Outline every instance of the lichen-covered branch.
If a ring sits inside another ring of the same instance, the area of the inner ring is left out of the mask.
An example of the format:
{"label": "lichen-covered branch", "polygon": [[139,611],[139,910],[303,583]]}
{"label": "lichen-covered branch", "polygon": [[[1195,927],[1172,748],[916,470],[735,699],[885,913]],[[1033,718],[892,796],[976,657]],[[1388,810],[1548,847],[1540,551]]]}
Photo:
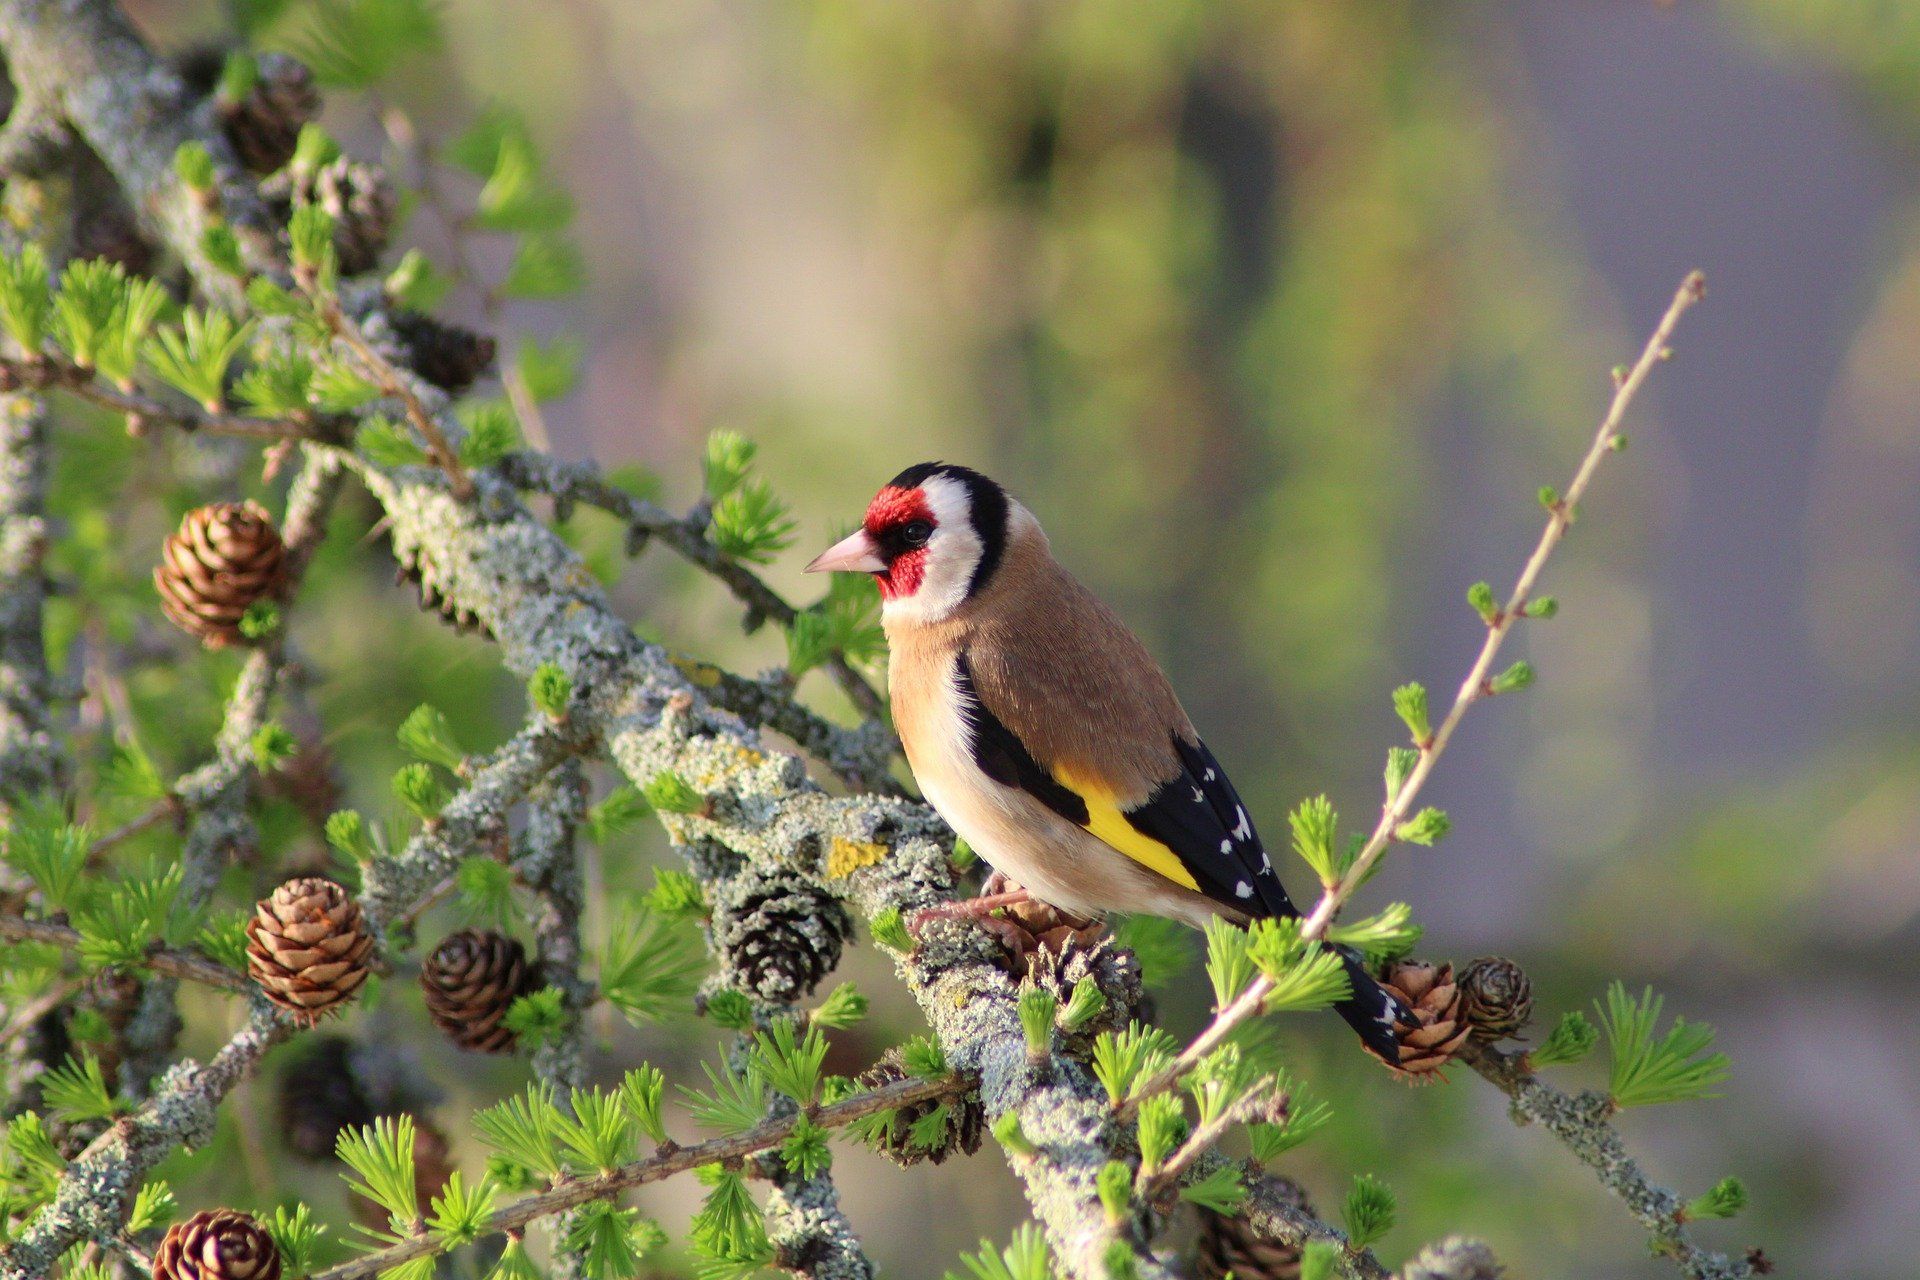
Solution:
{"label": "lichen-covered branch", "polygon": [[47,664],[42,629],[48,585],[43,565],[49,539],[46,519],[48,423],[43,399],[33,394],[0,394],[0,798],[10,803],[57,788],[63,781],[65,759],[54,732],[54,683]]}
{"label": "lichen-covered branch", "polygon": [[1570,1095],[1539,1078],[1527,1064],[1525,1053],[1508,1053],[1472,1040],[1460,1055],[1462,1061],[1509,1096],[1515,1123],[1539,1125],[1562,1143],[1612,1192],[1650,1233],[1654,1252],[1674,1259],[1691,1280],[1743,1280],[1755,1273],[1750,1262],[1700,1248],[1686,1229],[1680,1196],[1649,1179],[1627,1150],[1612,1122],[1615,1109],[1606,1095],[1589,1091]]}

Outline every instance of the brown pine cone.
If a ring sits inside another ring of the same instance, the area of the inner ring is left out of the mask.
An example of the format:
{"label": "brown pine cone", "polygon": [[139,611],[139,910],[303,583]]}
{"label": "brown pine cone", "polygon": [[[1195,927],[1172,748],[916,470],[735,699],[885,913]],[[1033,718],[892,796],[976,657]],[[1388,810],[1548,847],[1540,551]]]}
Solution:
{"label": "brown pine cone", "polygon": [[255,175],[275,173],[292,159],[302,126],[318,117],[322,103],[309,68],[286,54],[271,52],[257,55],[258,77],[251,91],[236,101],[220,101],[218,105],[221,126],[242,164]]}
{"label": "brown pine cone", "polygon": [[391,316],[392,328],[406,350],[407,362],[420,377],[451,395],[460,395],[492,367],[496,353],[496,342],[492,337],[441,321],[423,313],[401,310]]}
{"label": "brown pine cone", "polygon": [[423,964],[419,979],[429,1014],[436,1025],[462,1048],[491,1053],[509,1052],[515,1047],[516,1035],[503,1021],[514,1000],[532,988],[532,977],[524,949],[518,941],[495,931],[464,929],[446,937]]}
{"label": "brown pine cone", "polygon": [[852,925],[845,907],[835,896],[792,879],[750,871],[734,879],[725,898],[715,906],[712,927],[715,947],[723,958],[719,982],[775,1003],[790,1003],[805,998],[837,964]]}
{"label": "brown pine cone", "polygon": [[[433,1198],[443,1193],[453,1171],[449,1141],[443,1131],[428,1118],[416,1112],[413,1116],[416,1132],[414,1155],[416,1198],[421,1216],[426,1217]],[[349,1193],[349,1208],[356,1221],[371,1231],[391,1230],[390,1216],[381,1205],[356,1193]]]}
{"label": "brown pine cone", "polygon": [[1107,999],[1098,1016],[1071,1033],[1063,1033],[1068,1048],[1088,1048],[1101,1031],[1123,1032],[1131,1019],[1140,1016],[1145,998],[1140,963],[1131,951],[1115,946],[1110,937],[1103,937],[1088,945],[1070,937],[1060,949],[1044,945],[1027,957],[1028,973],[1033,984],[1052,993],[1063,1010],[1082,978],[1091,978]]}
{"label": "brown pine cone", "polygon": [[[877,1145],[880,1151],[903,1168],[925,1161],[938,1165],[956,1152],[970,1156],[979,1150],[986,1125],[984,1108],[976,1090],[956,1099],[927,1100],[896,1108]],[[909,1078],[898,1050],[893,1048],[856,1080],[863,1090],[872,1090]],[[930,1147],[914,1141],[913,1124],[942,1106],[948,1107],[949,1115],[941,1141]]]}
{"label": "brown pine cone", "polygon": [[334,221],[334,247],[340,272],[347,276],[362,274],[376,267],[392,230],[398,203],[385,170],[341,157],[321,166],[288,166],[260,185],[271,214],[285,222],[297,205],[314,205],[328,214]]}
{"label": "brown pine cone", "polygon": [[169,1228],[154,1256],[153,1280],[278,1280],[282,1270],[279,1251],[264,1228],[248,1214],[223,1209],[199,1212]]}
{"label": "brown pine cone", "polygon": [[1533,1004],[1530,980],[1518,964],[1504,957],[1481,957],[1470,962],[1459,974],[1459,984],[1465,999],[1466,1013],[1474,1038],[1487,1041],[1519,1037],[1519,1033],[1530,1020]]}
{"label": "brown pine cone", "polygon": [[358,904],[339,884],[321,877],[303,877],[287,881],[257,903],[255,913],[246,925],[249,974],[271,1000],[310,1026],[352,997],[368,976],[368,957],[374,946]]}
{"label": "brown pine cone", "polygon": [[277,1095],[279,1126],[289,1148],[306,1161],[320,1162],[333,1158],[338,1135],[343,1128],[367,1125],[374,1119],[374,1110],[363,1089],[354,1064],[352,1042],[340,1036],[324,1036],[315,1041],[306,1053],[290,1062],[279,1076]]}
{"label": "brown pine cone", "polygon": [[[1012,976],[1019,978],[1030,972],[1035,958],[1042,951],[1062,952],[1073,943],[1089,946],[1107,935],[1106,925],[1098,919],[1076,915],[1033,897],[1024,902],[1000,909],[995,915],[981,918],[980,924],[1001,941],[1007,952],[1005,967]],[[1016,887],[1004,874],[996,871],[987,878],[981,890],[982,897],[1005,892]]]}
{"label": "brown pine cone", "polygon": [[249,606],[278,592],[284,583],[285,550],[279,533],[265,509],[251,500],[237,504],[225,503],[202,506],[187,513],[178,530],[164,541],[162,563],[154,569],[154,580],[167,616],[177,625],[212,649],[246,642],[239,625]]}
{"label": "brown pine cone", "polygon": [[[1245,1215],[1223,1215],[1200,1207],[1195,1273],[1197,1280],[1298,1280],[1301,1274],[1301,1251],[1296,1247],[1259,1233]],[[1281,1185],[1281,1195],[1304,1212],[1313,1212],[1304,1190],[1290,1180],[1274,1176],[1271,1180]]]}
{"label": "brown pine cone", "polygon": [[1439,1072],[1467,1038],[1470,1028],[1466,1019],[1465,998],[1455,980],[1451,965],[1408,960],[1391,963],[1380,978],[1381,984],[1411,1010],[1411,1020],[1399,1022],[1395,1028],[1400,1047],[1400,1062],[1392,1065],[1408,1083],[1428,1083],[1445,1078]]}

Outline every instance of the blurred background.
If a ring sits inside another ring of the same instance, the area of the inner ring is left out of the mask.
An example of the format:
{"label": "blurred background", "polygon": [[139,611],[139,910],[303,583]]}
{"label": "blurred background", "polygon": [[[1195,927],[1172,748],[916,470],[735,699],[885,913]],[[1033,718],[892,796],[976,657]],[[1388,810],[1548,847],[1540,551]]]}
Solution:
{"label": "blurred background", "polygon": [[[1706,270],[1709,300],[1689,316],[1545,582],[1562,613],[1516,637],[1540,684],[1474,712],[1428,796],[1455,818],[1442,847],[1396,853],[1367,900],[1412,902],[1432,958],[1511,954],[1533,973],[1544,1024],[1620,979],[1665,991],[1670,1012],[1717,1025],[1735,1068],[1724,1099],[1626,1115],[1622,1127],[1657,1179],[1692,1195],[1733,1172],[1754,1192],[1747,1216],[1702,1230],[1720,1248],[1763,1245],[1784,1273],[1842,1280],[1912,1274],[1920,1164],[1920,999],[1915,996],[1920,679],[1920,5],[1900,0],[1514,0],[1507,4],[1243,0],[712,3],[699,0],[447,0],[445,50],[384,87],[436,141],[496,100],[521,109],[575,199],[588,286],[573,300],[508,305],[499,330],[582,344],[583,380],[545,415],[557,452],[649,468],[668,502],[693,500],[704,434],[730,426],[762,444],[762,471],[798,508],[799,539],[770,575],[805,600],[818,592],[797,571],[904,464],[940,456],[995,473],[1040,514],[1061,557],[1142,632],[1275,841],[1294,802],[1325,790],[1355,819],[1377,804],[1381,754],[1399,735],[1386,694],[1408,678],[1450,693],[1482,636],[1462,592],[1476,578],[1509,584],[1538,532],[1537,486],[1564,485],[1610,394],[1609,368],[1633,355],[1687,269]],[[1470,1074],[1415,1092],[1359,1069],[1338,1026],[1288,1025],[1306,1077],[1339,1108],[1335,1128],[1286,1163],[1329,1212],[1355,1170],[1384,1172],[1404,1206],[1388,1260],[1447,1230],[1485,1236],[1519,1276],[1659,1277],[1638,1229],[1559,1145],[1506,1122],[1500,1097]],[[323,569],[343,604],[300,619],[332,748],[369,796],[384,796],[398,716],[431,696],[481,742],[501,732],[519,699],[479,641],[452,638],[413,611],[348,538]],[[902,1173],[856,1152],[840,1162],[852,1217],[892,1276],[933,1276],[982,1235],[1002,1238],[1024,1206],[993,1153]],[[751,669],[785,661],[777,635],[744,636],[718,590],[657,556],[623,563],[612,526],[583,513],[574,532],[643,631]],[[475,1069],[423,1047],[452,1117],[521,1080],[522,1063]],[[849,962],[879,1006],[872,1045],[914,1028],[913,1007],[867,946]],[[135,15],[168,48],[211,34],[219,12],[185,0],[142,0]],[[380,100],[338,94],[326,122],[354,151],[378,153]],[[607,1040],[607,1072],[641,1052],[688,1067],[687,1027]],[[1161,995],[1162,1020],[1189,1033],[1206,1005],[1198,968]],[[633,878],[661,849],[640,835],[606,851],[609,875]],[[172,702],[183,743],[204,742],[212,698]],[[694,1188],[648,1193],[673,1230]],[[290,1179],[246,1132],[255,1178]],[[444,234],[421,217],[404,238],[439,254]],[[181,1176],[226,1177],[221,1146]]]}

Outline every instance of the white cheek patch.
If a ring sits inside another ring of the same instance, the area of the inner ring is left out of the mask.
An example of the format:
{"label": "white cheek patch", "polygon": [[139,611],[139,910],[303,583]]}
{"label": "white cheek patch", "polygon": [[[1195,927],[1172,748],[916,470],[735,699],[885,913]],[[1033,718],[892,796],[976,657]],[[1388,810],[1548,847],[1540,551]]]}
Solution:
{"label": "white cheek patch", "polygon": [[926,623],[943,618],[964,600],[985,548],[972,523],[970,498],[961,482],[936,474],[921,484],[936,527],[926,546],[926,561],[922,580],[914,592],[885,601],[882,615],[888,619]]}

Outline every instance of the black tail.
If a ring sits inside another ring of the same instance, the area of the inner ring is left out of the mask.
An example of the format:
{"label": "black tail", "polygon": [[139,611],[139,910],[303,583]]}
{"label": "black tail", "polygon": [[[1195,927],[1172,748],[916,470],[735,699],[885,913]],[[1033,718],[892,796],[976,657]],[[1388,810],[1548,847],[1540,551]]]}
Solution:
{"label": "black tail", "polygon": [[1350,997],[1334,1006],[1335,1011],[1352,1027],[1368,1047],[1392,1065],[1400,1061],[1400,1047],[1395,1031],[1396,1022],[1407,1019],[1408,1012],[1400,1002],[1374,979],[1356,954],[1345,948],[1337,948],[1343,959],[1352,992]]}

